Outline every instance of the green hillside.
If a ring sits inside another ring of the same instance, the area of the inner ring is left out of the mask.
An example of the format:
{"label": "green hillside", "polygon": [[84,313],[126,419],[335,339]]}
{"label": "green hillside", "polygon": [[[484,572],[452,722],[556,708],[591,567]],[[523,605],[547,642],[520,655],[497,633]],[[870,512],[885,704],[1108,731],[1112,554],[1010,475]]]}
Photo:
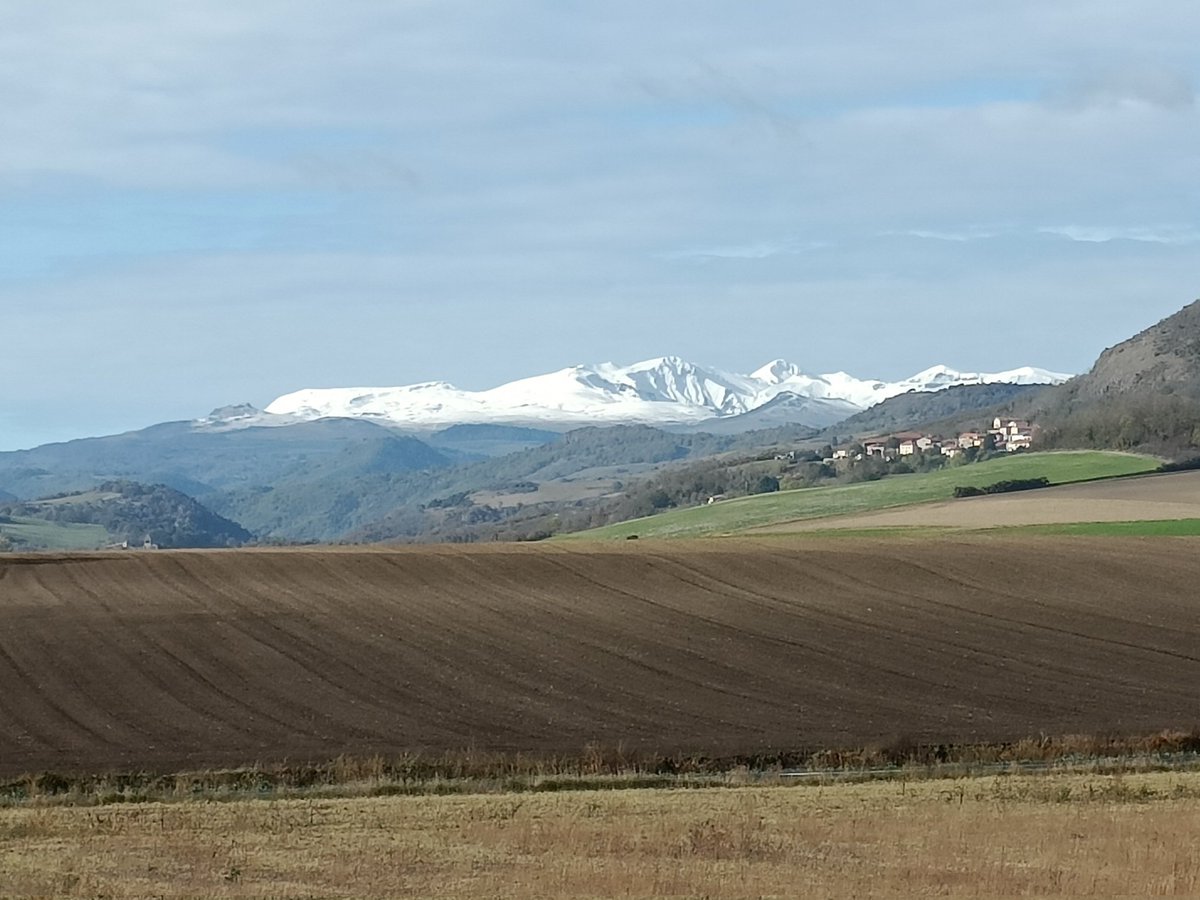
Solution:
{"label": "green hillside", "polygon": [[100,548],[113,541],[114,537],[101,525],[55,522],[32,518],[0,515],[0,551],[29,549],[48,550],[83,550]]}
{"label": "green hillside", "polygon": [[215,514],[191,498],[164,485],[149,486],[127,481],[104,482],[93,490],[0,505],[0,534],[9,548],[48,549],[87,549],[122,540],[139,545],[147,537],[164,548],[240,546],[253,536],[238,524]]}
{"label": "green hillside", "polygon": [[1052,485],[1143,473],[1155,470],[1160,463],[1152,457],[1104,451],[1062,451],[1044,453],[1024,453],[927,473],[893,476],[876,481],[818,487],[751,496],[698,507],[672,510],[661,514],[564,536],[564,539],[602,539],[630,537],[674,537],[730,534],[761,526],[875,510],[951,498],[956,485],[981,487],[1001,481],[1046,477]]}

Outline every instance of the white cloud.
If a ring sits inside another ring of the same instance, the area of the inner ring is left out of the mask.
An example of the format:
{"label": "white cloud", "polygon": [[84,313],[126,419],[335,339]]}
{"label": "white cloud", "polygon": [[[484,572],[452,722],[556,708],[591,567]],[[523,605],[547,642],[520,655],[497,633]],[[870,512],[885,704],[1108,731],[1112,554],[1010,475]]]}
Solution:
{"label": "white cloud", "polygon": [[881,232],[881,236],[905,236],[956,243],[985,239],[996,236],[999,232],[993,229],[986,229],[975,227],[955,231],[930,229],[904,229]]}

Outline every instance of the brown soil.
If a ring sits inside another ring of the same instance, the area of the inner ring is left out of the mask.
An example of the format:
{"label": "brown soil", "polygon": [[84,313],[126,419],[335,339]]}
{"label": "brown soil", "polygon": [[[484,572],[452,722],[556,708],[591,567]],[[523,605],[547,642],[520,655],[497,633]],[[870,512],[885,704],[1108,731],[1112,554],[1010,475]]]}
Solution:
{"label": "brown soil", "polygon": [[759,532],[784,533],[832,529],[854,529],[916,526],[978,529],[994,527],[1087,522],[1145,521],[1200,518],[1200,472],[1188,471],[1063,485],[1035,490],[918,504],[890,510],[786,523],[754,529]]}
{"label": "brown soil", "polygon": [[936,541],[732,541],[356,551],[172,552],[0,558],[0,775],[37,770],[171,769],[431,749],[578,753],[590,743],[656,752],[736,753],[910,739],[929,741],[999,740],[1047,733],[1143,732],[1200,724],[1200,540],[1039,539]]}

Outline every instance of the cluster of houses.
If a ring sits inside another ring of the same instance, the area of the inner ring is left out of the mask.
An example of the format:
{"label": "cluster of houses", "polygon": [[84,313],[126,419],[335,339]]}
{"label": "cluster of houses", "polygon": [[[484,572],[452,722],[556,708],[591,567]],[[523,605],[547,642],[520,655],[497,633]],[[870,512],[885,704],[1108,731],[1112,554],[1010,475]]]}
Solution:
{"label": "cluster of houses", "polygon": [[160,549],[158,544],[154,543],[150,535],[147,535],[142,544],[132,543],[127,540],[106,545],[105,549],[112,550],[127,550],[131,549],[154,550]]}
{"label": "cluster of houses", "polygon": [[874,457],[889,460],[913,455],[919,452],[935,452],[952,458],[971,448],[982,448],[990,440],[996,450],[1011,452],[1030,448],[1035,432],[1034,426],[1024,420],[996,417],[992,423],[992,427],[983,431],[968,431],[949,438],[918,432],[904,432],[870,438],[862,441],[861,450],[846,448],[834,449],[833,460],[859,459]]}

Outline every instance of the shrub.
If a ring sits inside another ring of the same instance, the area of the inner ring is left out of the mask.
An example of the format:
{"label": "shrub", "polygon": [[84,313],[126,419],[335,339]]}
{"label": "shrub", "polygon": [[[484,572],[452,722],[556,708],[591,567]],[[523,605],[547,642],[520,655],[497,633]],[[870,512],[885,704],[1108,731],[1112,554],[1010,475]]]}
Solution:
{"label": "shrub", "polygon": [[1200,469],[1200,457],[1192,457],[1184,459],[1163,463],[1160,467],[1160,472],[1167,472],[1182,471]]}
{"label": "shrub", "polygon": [[982,488],[971,486],[955,486],[954,491],[954,497],[958,498],[1037,489],[1049,486],[1049,480],[1045,476],[1036,478],[1005,480],[988,485]]}

